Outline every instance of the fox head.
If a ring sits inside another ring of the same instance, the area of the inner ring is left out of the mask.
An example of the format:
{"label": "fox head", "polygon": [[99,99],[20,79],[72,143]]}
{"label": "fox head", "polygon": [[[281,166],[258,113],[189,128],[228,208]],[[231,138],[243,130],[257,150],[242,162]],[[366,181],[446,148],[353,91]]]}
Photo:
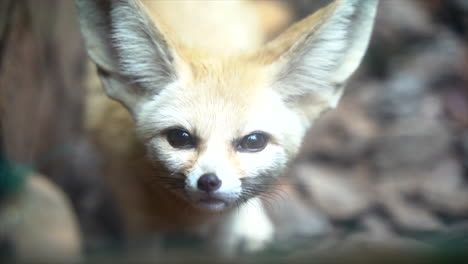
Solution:
{"label": "fox head", "polygon": [[148,158],[158,164],[162,164],[167,174],[160,178],[162,184],[184,197],[195,207],[215,211],[223,210],[264,192],[284,170],[289,162],[298,151],[305,133],[322,112],[337,105],[347,80],[360,64],[370,38],[378,0],[337,0],[291,27],[276,39],[255,50],[226,55],[215,55],[183,45],[158,21],[149,15],[147,9],[139,0],[77,0],[81,28],[90,56],[97,65],[104,88],[108,96],[122,103],[131,113],[135,121],[137,133],[147,149]]}

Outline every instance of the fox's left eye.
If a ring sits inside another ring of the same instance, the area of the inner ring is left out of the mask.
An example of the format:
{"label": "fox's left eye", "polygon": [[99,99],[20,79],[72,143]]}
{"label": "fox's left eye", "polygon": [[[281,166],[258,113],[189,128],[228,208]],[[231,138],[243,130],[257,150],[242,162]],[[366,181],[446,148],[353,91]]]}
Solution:
{"label": "fox's left eye", "polygon": [[249,152],[257,152],[263,150],[266,146],[268,142],[269,136],[264,133],[259,132],[255,132],[250,134],[246,136],[238,143],[237,148],[238,151]]}

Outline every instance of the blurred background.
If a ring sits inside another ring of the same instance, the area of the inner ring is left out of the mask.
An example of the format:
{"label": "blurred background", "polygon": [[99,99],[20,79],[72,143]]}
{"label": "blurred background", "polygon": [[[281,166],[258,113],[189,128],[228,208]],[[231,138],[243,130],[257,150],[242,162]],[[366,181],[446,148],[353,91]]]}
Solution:
{"label": "blurred background", "polygon": [[[384,245],[397,248],[428,248],[444,246],[468,250],[468,0],[381,0],[374,33],[369,50],[362,66],[352,79],[338,108],[325,114],[315,125],[305,140],[302,152],[289,171],[294,199],[287,196],[271,201],[270,214],[278,226],[277,245],[272,246],[273,252],[306,251],[321,251],[351,242],[361,245]],[[80,250],[90,256],[119,251],[125,238],[120,217],[111,192],[101,177],[103,160],[83,126],[85,89],[94,75],[94,69],[87,59],[76,21],[73,0],[1,0],[0,5],[0,259],[16,259],[21,253],[47,255],[47,246],[57,242],[63,252],[79,255]],[[284,20],[290,22],[304,17],[329,1],[294,0],[277,2],[290,13]]]}

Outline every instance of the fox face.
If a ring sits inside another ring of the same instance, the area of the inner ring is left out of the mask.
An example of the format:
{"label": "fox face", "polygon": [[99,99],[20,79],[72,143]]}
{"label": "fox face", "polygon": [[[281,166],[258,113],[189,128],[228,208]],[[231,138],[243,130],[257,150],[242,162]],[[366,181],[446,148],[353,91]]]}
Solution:
{"label": "fox face", "polygon": [[156,18],[142,2],[134,0],[113,0],[103,1],[77,0],[81,26],[90,56],[98,66],[100,77],[107,94],[124,105],[131,113],[135,121],[137,134],[146,147],[148,159],[166,172],[156,176],[162,185],[173,191],[197,208],[209,211],[221,211],[241,203],[268,190],[298,151],[304,134],[323,111],[335,107],[343,91],[346,81],[359,65],[368,45],[378,0],[337,0],[321,10],[293,26],[276,39],[259,48],[252,42],[252,49],[242,50],[226,50],[225,54],[213,53],[193,47],[182,41],[167,27]]}
{"label": "fox face", "polygon": [[272,89],[267,71],[258,65],[252,65],[247,69],[248,62],[228,61],[222,67],[224,72],[229,72],[229,76],[219,73],[217,68],[203,67],[208,72],[201,76],[189,76],[171,84],[155,96],[144,102],[135,117],[138,132],[146,146],[149,158],[163,165],[169,173],[169,179],[163,178],[161,182],[180,194],[195,205],[210,210],[221,210],[236,204],[262,192],[284,169],[288,161],[297,151],[304,133],[306,120],[282,101],[281,96]]}

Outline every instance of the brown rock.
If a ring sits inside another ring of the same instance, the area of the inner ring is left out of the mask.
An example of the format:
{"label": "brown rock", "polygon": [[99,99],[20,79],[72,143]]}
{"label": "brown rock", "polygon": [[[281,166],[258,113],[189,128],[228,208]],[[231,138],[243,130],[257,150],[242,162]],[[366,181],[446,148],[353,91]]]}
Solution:
{"label": "brown rock", "polygon": [[313,153],[321,153],[332,157],[339,160],[355,160],[365,154],[368,148],[374,141],[377,137],[379,131],[376,125],[367,115],[359,105],[353,100],[347,100],[342,102],[338,108],[328,113],[315,124],[305,139],[302,150],[304,155],[309,155]]}
{"label": "brown rock", "polygon": [[21,262],[25,262],[70,263],[79,261],[81,253],[81,239],[76,220],[69,203],[63,193],[54,185],[45,178],[39,175],[33,175],[28,178],[23,189],[18,193],[6,200],[3,204],[0,211],[0,236],[7,237],[12,244],[15,254],[15,258]]}
{"label": "brown rock", "polygon": [[379,199],[380,203],[387,212],[395,225],[402,231],[429,231],[442,230],[444,226],[431,212],[419,205],[412,204],[405,200],[402,194],[399,190],[391,189],[388,184],[379,186],[379,192],[380,196]]}
{"label": "brown rock", "polygon": [[355,218],[368,209],[373,205],[373,191],[368,185],[359,183],[353,180],[360,177],[353,175],[353,171],[345,170],[340,170],[335,168],[322,166],[317,164],[312,165],[302,165],[297,168],[296,172],[298,177],[311,198],[313,203],[329,217],[335,220],[349,220]]}
{"label": "brown rock", "polygon": [[376,33],[377,37],[382,37],[391,41],[397,41],[394,39],[397,35],[401,42],[401,37],[405,37],[417,35],[421,36],[432,34],[434,33],[434,28],[429,14],[415,1],[397,0],[393,0],[391,1],[381,1],[379,8],[379,14],[376,21]]}
{"label": "brown rock", "polygon": [[464,182],[463,176],[460,165],[455,159],[448,159],[447,160],[440,162],[438,166],[428,174],[424,181],[421,184],[421,195],[425,202],[437,211],[454,216],[463,216],[468,215],[468,187]]}
{"label": "brown rock", "polygon": [[367,215],[361,220],[361,224],[364,229],[366,233],[368,233],[370,238],[371,237],[377,240],[384,240],[393,236],[394,234],[389,225],[388,221],[379,216],[372,214],[368,215]]}
{"label": "brown rock", "polygon": [[331,226],[327,218],[315,208],[311,207],[306,204],[299,197],[290,191],[286,195],[286,193],[280,198],[266,203],[266,208],[275,226],[275,232],[278,239],[281,240],[295,239],[303,237],[309,237],[311,238],[325,235],[331,231]]}
{"label": "brown rock", "polygon": [[375,157],[375,163],[380,172],[384,173],[389,170],[391,175],[396,170],[407,170],[413,168],[418,170],[430,167],[441,158],[450,152],[452,138],[449,130],[439,121],[434,119],[414,118],[404,119],[395,122],[392,126],[388,128],[377,147],[377,151]]}

